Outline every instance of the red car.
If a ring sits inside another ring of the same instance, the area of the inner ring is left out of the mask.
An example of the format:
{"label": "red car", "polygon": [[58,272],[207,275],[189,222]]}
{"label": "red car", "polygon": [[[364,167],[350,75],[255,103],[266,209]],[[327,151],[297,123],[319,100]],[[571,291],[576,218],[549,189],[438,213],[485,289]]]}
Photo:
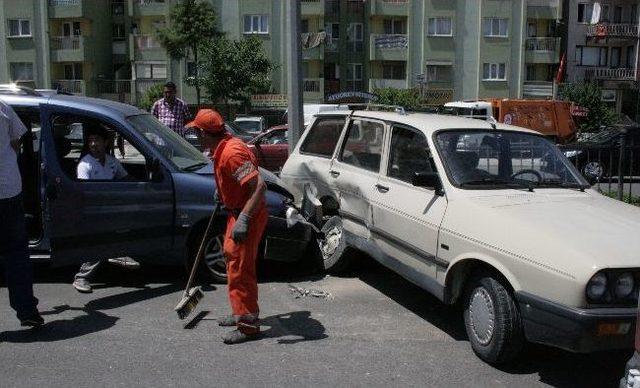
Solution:
{"label": "red car", "polygon": [[250,140],[247,144],[256,157],[258,161],[259,166],[271,171],[276,172],[280,171],[289,156],[288,150],[287,125],[272,127],[263,133]]}

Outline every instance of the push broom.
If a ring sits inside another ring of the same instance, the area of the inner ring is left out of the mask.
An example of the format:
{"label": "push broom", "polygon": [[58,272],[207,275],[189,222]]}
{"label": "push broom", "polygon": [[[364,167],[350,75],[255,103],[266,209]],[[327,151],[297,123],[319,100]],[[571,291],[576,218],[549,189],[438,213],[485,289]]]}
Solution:
{"label": "push broom", "polygon": [[195,259],[190,274],[185,290],[181,299],[174,309],[177,313],[180,319],[185,319],[195,308],[204,295],[200,286],[191,288],[193,283],[203,252],[205,243],[209,234],[215,218],[221,206],[219,200],[209,220],[209,221],[201,242]]}

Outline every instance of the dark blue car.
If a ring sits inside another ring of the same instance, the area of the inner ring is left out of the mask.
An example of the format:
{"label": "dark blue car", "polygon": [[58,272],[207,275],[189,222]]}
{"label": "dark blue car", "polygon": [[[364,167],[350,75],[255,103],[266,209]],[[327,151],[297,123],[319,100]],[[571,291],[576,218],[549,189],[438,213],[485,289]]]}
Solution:
{"label": "dark blue car", "polygon": [[[1,96],[3,100],[13,107],[30,130],[23,140],[19,157],[29,232],[31,257],[36,261],[48,261],[55,265],[79,263],[88,260],[125,256],[156,264],[191,263],[214,205],[213,195],[215,186],[210,161],[200,152],[149,114],[133,106],[100,99],[54,95],[49,97],[37,96]],[[267,199],[270,216],[265,236],[263,258],[285,261],[296,261],[312,239],[312,232],[304,223],[287,228],[285,214],[291,202],[291,194],[278,183],[278,178],[263,169],[262,174],[268,186]],[[76,180],[76,167],[80,158],[86,153],[82,133],[90,127],[100,127],[113,135],[112,155],[118,159],[130,175],[128,180]],[[225,215],[221,214],[216,221],[216,230],[206,243],[204,266],[216,281],[226,280],[221,234],[224,230]]]}

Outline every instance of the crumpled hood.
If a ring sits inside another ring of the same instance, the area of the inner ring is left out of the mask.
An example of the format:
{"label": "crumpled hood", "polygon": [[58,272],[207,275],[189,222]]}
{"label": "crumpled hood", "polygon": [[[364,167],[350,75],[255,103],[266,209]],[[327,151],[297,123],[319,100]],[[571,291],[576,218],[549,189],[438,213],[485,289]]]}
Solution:
{"label": "crumpled hood", "polygon": [[635,267],[640,268],[640,209],[606,197],[592,190],[584,192],[567,190],[539,189],[532,193],[526,193],[510,190],[455,199],[448,207],[448,213],[443,227],[536,263],[576,277],[588,277],[599,268],[616,267],[620,268]]}

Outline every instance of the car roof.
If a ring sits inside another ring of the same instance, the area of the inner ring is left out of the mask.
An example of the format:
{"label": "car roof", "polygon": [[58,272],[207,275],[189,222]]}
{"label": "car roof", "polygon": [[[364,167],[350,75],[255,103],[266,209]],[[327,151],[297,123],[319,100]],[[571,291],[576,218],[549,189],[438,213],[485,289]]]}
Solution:
{"label": "car roof", "polygon": [[264,119],[260,116],[239,116],[234,119],[234,121],[261,121]]}
{"label": "car roof", "polygon": [[39,106],[41,104],[47,104],[55,106],[68,107],[84,110],[88,110],[109,115],[113,115],[126,117],[128,116],[148,113],[134,106],[109,100],[79,96],[58,95],[44,96],[5,95],[0,95],[0,99],[12,106],[29,107]]}
{"label": "car roof", "polygon": [[[331,112],[323,112],[316,114],[317,117],[346,116],[350,114],[354,117],[369,118],[398,123],[413,127],[420,130],[429,136],[435,131],[445,129],[494,129],[493,125],[487,121],[457,116],[432,114],[412,112],[402,113],[379,111],[352,111],[348,112],[340,111],[333,111]],[[495,129],[500,130],[517,131],[538,134],[536,131],[520,127],[499,123],[495,123]]]}

